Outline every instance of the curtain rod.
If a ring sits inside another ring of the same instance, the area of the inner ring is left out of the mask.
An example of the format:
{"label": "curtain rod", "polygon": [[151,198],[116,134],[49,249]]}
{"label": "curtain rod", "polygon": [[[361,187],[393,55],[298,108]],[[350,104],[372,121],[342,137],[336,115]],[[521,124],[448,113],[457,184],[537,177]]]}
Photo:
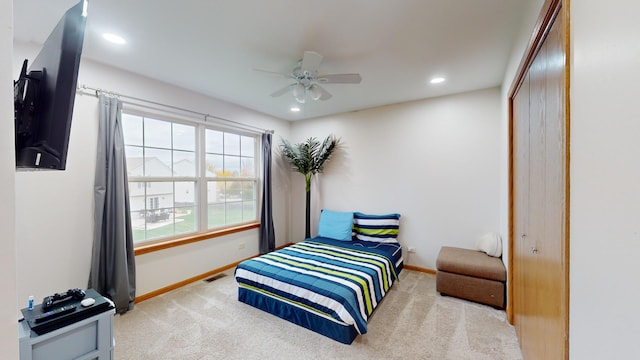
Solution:
{"label": "curtain rod", "polygon": [[125,98],[158,106],[188,113],[201,116],[203,117],[205,122],[210,118],[230,123],[241,126],[246,128],[250,128],[261,131],[266,133],[273,134],[275,130],[266,129],[246,124],[232,120],[196,111],[162,103],[122,94],[107,90],[98,88],[94,88],[83,84],[78,86],[77,90],[87,90],[95,92],[97,97],[100,92],[113,95],[119,97]]}

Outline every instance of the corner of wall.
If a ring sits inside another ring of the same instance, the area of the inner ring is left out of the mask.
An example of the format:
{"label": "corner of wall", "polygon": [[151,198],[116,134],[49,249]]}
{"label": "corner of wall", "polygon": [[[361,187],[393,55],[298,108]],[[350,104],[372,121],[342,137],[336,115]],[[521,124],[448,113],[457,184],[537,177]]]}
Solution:
{"label": "corner of wall", "polygon": [[0,286],[4,295],[0,299],[0,346],[3,358],[12,359],[18,359],[18,328],[17,322],[19,311],[17,300],[16,265],[15,207],[15,173],[14,150],[14,123],[8,119],[13,119],[13,87],[9,85],[13,78],[12,74],[13,66],[13,4],[11,0],[0,0],[0,24],[3,24],[0,34],[0,96],[0,139],[0,191],[0,226],[2,233],[0,240]]}

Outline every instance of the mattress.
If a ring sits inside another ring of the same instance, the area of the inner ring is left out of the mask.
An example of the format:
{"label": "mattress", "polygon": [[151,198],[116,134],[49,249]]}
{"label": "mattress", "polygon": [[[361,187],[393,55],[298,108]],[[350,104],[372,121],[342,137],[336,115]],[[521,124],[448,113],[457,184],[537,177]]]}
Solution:
{"label": "mattress", "polygon": [[351,241],[341,241],[316,237],[240,263],[236,269],[235,276],[239,286],[239,300],[344,343],[350,343],[354,337],[367,332],[367,321],[379,303],[392,286],[403,266],[402,250],[399,243],[381,243],[357,240]]}

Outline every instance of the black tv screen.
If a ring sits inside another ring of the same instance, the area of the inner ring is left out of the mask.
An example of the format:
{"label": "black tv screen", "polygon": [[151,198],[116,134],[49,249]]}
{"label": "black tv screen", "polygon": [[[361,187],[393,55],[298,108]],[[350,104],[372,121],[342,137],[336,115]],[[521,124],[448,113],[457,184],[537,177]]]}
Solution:
{"label": "black tv screen", "polygon": [[66,12],[45,42],[40,52],[27,70],[27,60],[25,60],[19,79],[14,82],[14,99],[16,168],[35,168],[65,170],[66,162],[79,67],[86,24],[86,0],[82,0]]}

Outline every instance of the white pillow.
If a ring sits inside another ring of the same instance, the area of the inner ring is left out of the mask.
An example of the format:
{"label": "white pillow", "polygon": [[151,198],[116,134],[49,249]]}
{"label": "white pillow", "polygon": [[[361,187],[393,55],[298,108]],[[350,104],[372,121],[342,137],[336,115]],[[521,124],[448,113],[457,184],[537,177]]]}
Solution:
{"label": "white pillow", "polygon": [[500,257],[502,254],[502,244],[500,236],[496,233],[488,233],[476,240],[476,246],[477,250],[484,252],[488,255],[494,257]]}

